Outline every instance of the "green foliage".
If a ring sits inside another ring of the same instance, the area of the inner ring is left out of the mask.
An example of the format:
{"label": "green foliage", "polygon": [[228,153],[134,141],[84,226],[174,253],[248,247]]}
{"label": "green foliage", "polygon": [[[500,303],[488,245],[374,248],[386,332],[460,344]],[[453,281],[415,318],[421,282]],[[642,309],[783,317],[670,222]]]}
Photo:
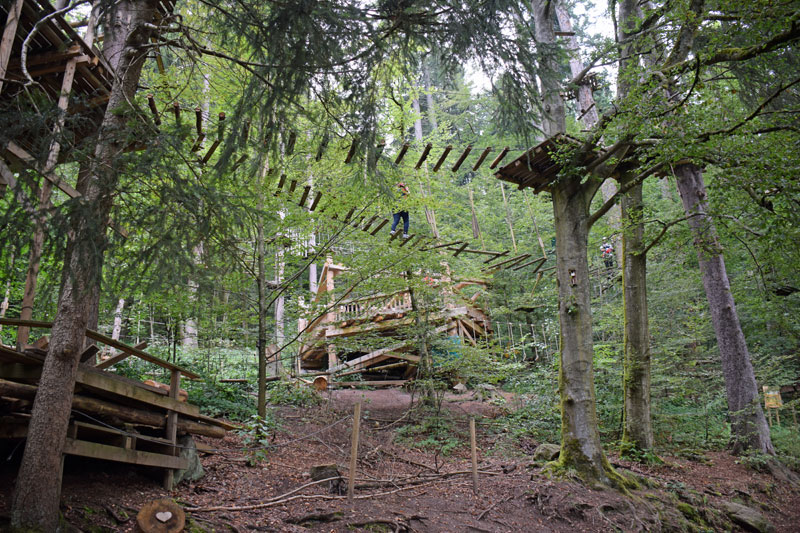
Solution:
{"label": "green foliage", "polygon": [[255,402],[251,395],[244,389],[234,384],[226,384],[207,380],[197,383],[187,384],[186,388],[189,396],[189,401],[199,406],[204,414],[214,417],[224,417],[234,420],[243,421],[251,417],[255,409]]}
{"label": "green foliage", "polygon": [[791,468],[795,470],[800,469],[800,439],[797,438],[797,427],[792,425],[783,426],[773,425],[771,431],[772,441],[780,460],[787,464]]}
{"label": "green foliage", "polygon": [[462,441],[454,426],[452,417],[439,411],[428,412],[418,423],[400,427],[397,432],[396,441],[407,446],[420,448],[435,452],[436,454],[445,456],[449,455],[457,448],[462,445]]}
{"label": "green foliage", "polygon": [[268,448],[270,444],[269,440],[280,427],[279,421],[274,417],[274,413],[268,410],[266,418],[262,418],[255,414],[251,415],[238,434],[242,437],[242,441],[248,454],[248,464],[253,467],[258,463],[267,459]]}
{"label": "green foliage", "polygon": [[289,405],[299,407],[309,407],[317,405],[323,401],[318,392],[311,387],[301,383],[285,382],[280,381],[268,384],[267,393],[267,402],[274,405]]}

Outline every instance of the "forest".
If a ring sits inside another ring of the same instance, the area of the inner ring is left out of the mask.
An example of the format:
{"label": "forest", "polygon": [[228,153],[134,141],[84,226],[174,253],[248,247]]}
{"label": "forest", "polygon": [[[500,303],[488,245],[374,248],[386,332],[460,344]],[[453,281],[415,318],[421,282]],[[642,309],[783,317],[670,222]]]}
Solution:
{"label": "forest", "polygon": [[795,531],[800,519],[800,120],[800,3],[790,0],[297,0],[3,0],[0,7],[0,450],[0,531]]}

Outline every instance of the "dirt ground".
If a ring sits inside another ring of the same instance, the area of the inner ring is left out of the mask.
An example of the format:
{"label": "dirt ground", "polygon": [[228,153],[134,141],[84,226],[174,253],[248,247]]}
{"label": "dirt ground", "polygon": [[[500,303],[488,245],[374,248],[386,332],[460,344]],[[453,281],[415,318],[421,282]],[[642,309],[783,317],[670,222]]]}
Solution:
{"label": "dirt ground", "polygon": [[[421,422],[419,413],[408,410],[412,397],[400,388],[374,391],[344,390],[326,394],[324,404],[311,408],[276,408],[281,424],[267,449],[256,455],[246,450],[243,437],[232,432],[223,440],[199,439],[210,451],[201,455],[206,475],[200,481],[182,484],[171,494],[161,489],[159,472],[127,468],[123,465],[68,458],[63,481],[62,511],[70,524],[80,531],[135,531],[135,514],[147,501],[172,496],[187,511],[188,531],[240,531],[311,532],[390,531],[445,532],[701,531],[740,530],[721,509],[723,501],[736,501],[761,512],[778,532],[796,532],[800,523],[800,493],[796,487],[746,468],[725,452],[710,452],[692,460],[666,456],[664,466],[650,467],[610,458],[617,468],[638,478],[643,486],[626,497],[615,490],[591,490],[573,480],[551,480],[530,456],[535,442],[514,443],[491,422],[501,412],[497,406],[472,394],[447,396],[440,418],[449,421],[450,440],[423,450],[397,438],[400,427]],[[312,484],[309,468],[333,463],[347,477],[354,403],[364,402],[354,499],[351,503],[328,482]],[[14,473],[20,450],[0,465],[0,515],[7,515]],[[474,493],[470,469],[469,416],[478,420],[479,480]],[[444,444],[458,444],[446,454]],[[407,437],[413,441],[425,435]]]}

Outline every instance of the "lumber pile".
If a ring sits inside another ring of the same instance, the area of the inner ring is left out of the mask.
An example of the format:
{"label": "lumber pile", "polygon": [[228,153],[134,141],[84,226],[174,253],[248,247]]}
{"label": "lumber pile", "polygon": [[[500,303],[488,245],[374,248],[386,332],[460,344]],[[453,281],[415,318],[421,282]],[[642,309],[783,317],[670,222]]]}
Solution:
{"label": "lumber pile", "polygon": [[[69,430],[64,446],[64,454],[164,468],[166,485],[172,486],[172,478],[176,470],[186,470],[188,460],[181,456],[177,438],[187,435],[201,435],[214,438],[223,438],[232,425],[200,414],[199,407],[188,402],[180,386],[180,378],[198,379],[192,372],[133,347],[107,339],[116,348],[132,356],[142,358],[169,371],[171,377],[169,385],[152,381],[142,382],[117,375],[99,364],[95,367],[94,356],[79,364]],[[33,401],[37,393],[48,342],[41,340],[21,351],[0,344],[0,445],[26,438]],[[24,320],[0,319],[4,325],[20,326]],[[99,333],[87,331],[87,337],[106,338]],[[48,323],[37,322],[34,327],[49,327]]]}

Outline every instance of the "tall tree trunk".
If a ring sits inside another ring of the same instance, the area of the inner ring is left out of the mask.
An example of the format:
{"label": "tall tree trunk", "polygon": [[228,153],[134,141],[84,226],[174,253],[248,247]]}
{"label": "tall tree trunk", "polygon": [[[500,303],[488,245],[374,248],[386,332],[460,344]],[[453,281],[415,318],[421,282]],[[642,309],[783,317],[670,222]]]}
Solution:
{"label": "tall tree trunk", "polygon": [[624,341],[624,375],[623,379],[624,401],[624,423],[622,441],[642,450],[652,449],[654,442],[650,406],[650,346],[646,278],[646,256],[644,252],[644,229],[642,219],[643,204],[642,197],[642,184],[627,191],[622,200],[622,214],[626,224],[622,237],[623,257]]}
{"label": "tall tree trunk", "polygon": [[702,170],[692,163],[677,165],[674,169],[678,188],[693,235],[704,286],[718,343],[727,396],[728,409],[731,422],[732,446],[735,454],[747,450],[753,450],[768,454],[776,453],[771,442],[769,429],[760,404],[757,385],[748,350],[731,291],[721,247],[712,218],[708,214],[707,197]]}
{"label": "tall tree trunk", "polygon": [[[628,191],[621,201],[621,213],[624,224],[621,246],[624,313],[624,340],[623,411],[624,421],[622,442],[641,450],[650,450],[654,444],[650,407],[651,403],[650,392],[651,377],[650,370],[650,340],[647,297],[642,184]],[[618,42],[622,42],[618,81],[618,94],[620,99],[625,99],[636,81],[639,70],[639,59],[632,35],[641,19],[641,11],[636,0],[621,0],[619,4]],[[623,182],[633,177],[624,175]]]}
{"label": "tall tree trunk", "polygon": [[[556,235],[556,268],[559,291],[559,319],[561,335],[559,386],[561,405],[561,448],[558,465],[575,470],[586,482],[621,485],[624,481],[611,467],[606,458],[600,441],[593,376],[593,353],[592,322],[590,301],[591,293],[587,255],[588,250],[589,206],[598,186],[593,179],[581,184],[581,176],[562,175],[551,187]],[[540,65],[543,97],[542,122],[544,132],[548,137],[565,132],[565,107],[560,95],[560,84],[558,80],[559,64],[552,56],[544,55]],[[550,0],[532,0],[536,45],[552,45],[556,42]]]}
{"label": "tall tree trunk", "polygon": [[266,417],[266,398],[267,358],[266,349],[267,343],[266,318],[267,308],[266,289],[267,281],[266,277],[264,225],[263,208],[263,182],[268,170],[268,162],[265,162],[263,169],[259,175],[257,192],[258,191],[256,231],[257,275],[256,281],[257,287],[258,331],[257,349],[258,371],[257,396],[257,416],[263,421]]}
{"label": "tall tree trunk", "polygon": [[561,402],[561,448],[559,464],[576,470],[586,482],[600,481],[606,485],[617,481],[617,476],[611,468],[603,452],[599,434],[593,373],[593,350],[590,284],[587,255],[588,249],[588,202],[583,189],[574,177],[558,184],[552,190],[556,236],[557,280],[559,293],[559,320],[561,332],[560,348],[559,387]]}
{"label": "tall tree trunk", "polygon": [[143,47],[147,42],[151,31],[143,23],[152,21],[156,0],[122,0],[113,4],[108,11],[105,37],[106,41],[119,45],[119,59],[107,109],[101,124],[86,191],[71,217],[71,230],[68,238],[59,298],[49,350],[43,366],[39,390],[34,402],[25,449],[12,500],[11,521],[13,527],[37,531],[57,531],[59,513],[61,458],[69,420],[76,375],[89,315],[85,299],[101,275],[102,255],[107,245],[106,226],[118,182],[117,161],[125,146],[130,114],[125,112],[135,92],[145,57]]}

